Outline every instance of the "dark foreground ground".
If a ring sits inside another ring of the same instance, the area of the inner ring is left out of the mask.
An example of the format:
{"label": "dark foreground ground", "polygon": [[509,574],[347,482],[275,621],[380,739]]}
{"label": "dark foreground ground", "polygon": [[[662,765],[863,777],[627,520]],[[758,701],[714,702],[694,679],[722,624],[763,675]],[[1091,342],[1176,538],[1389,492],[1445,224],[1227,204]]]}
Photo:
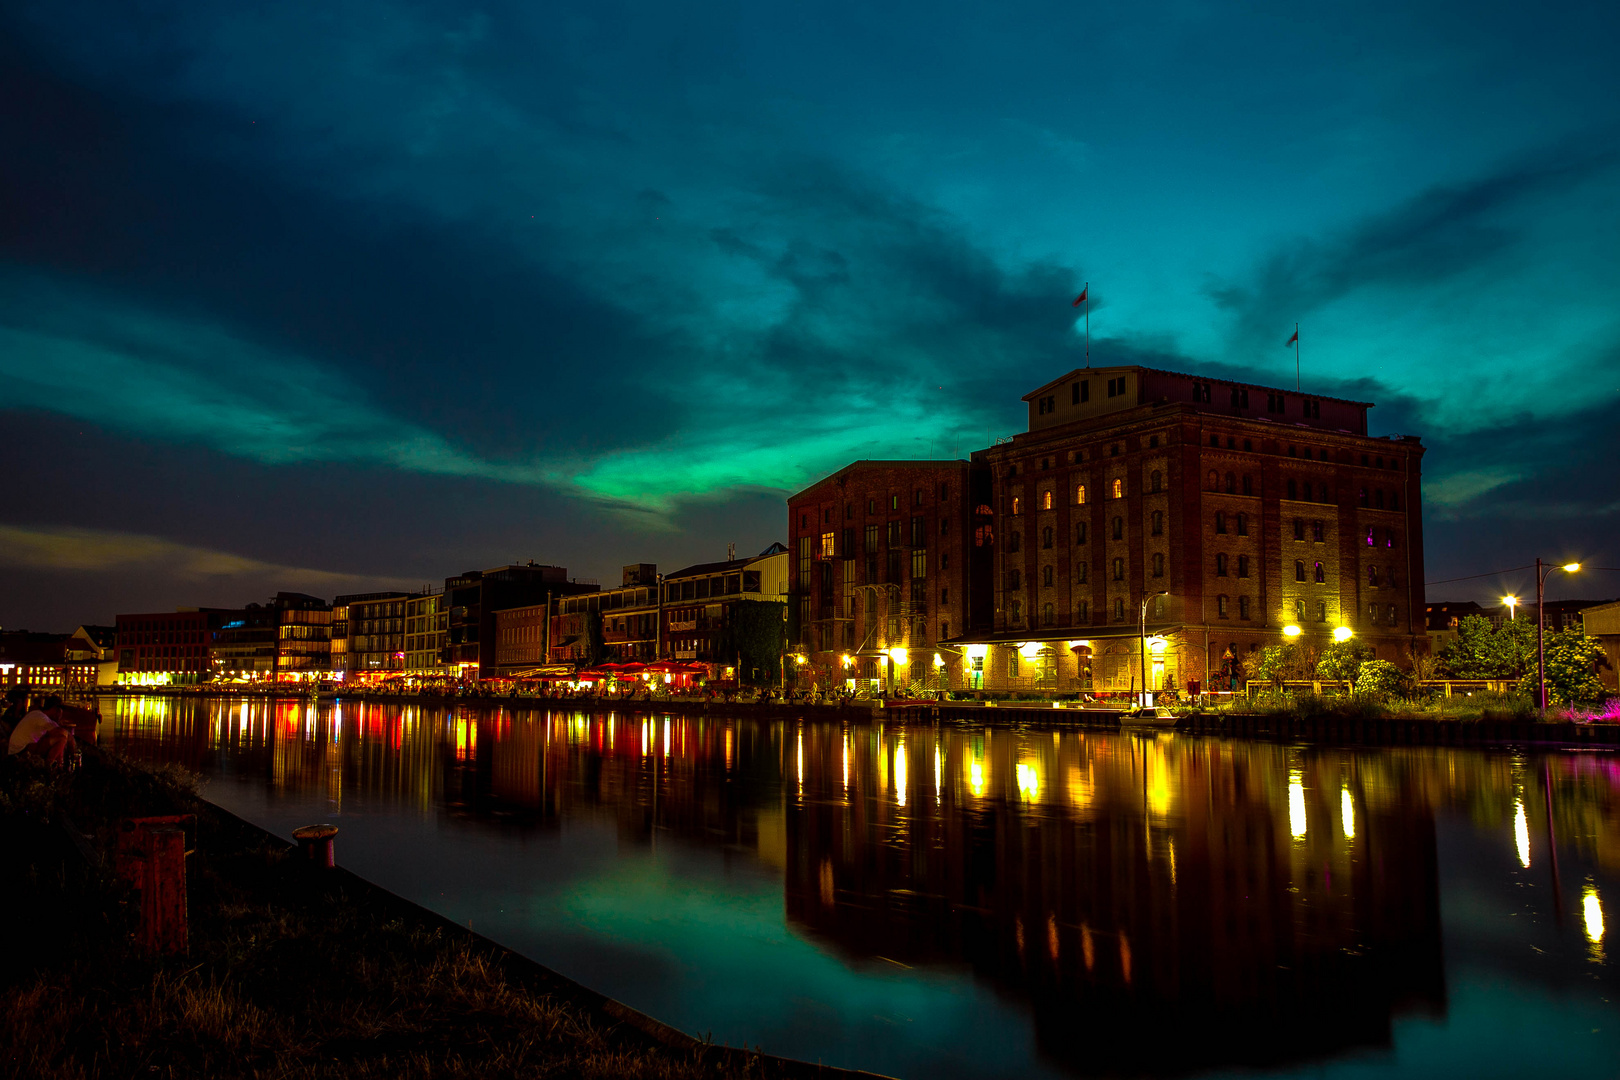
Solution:
{"label": "dark foreground ground", "polygon": [[[191,778],[179,772],[150,772],[92,750],[77,773],[58,777],[6,763],[0,775],[0,879],[8,928],[0,944],[0,1076],[37,1078],[124,1077],[698,1077],[759,1078],[863,1075],[702,1045],[350,875],[314,868],[279,840],[194,797]],[[194,849],[188,860],[190,954],[156,961],[139,954],[132,939],[137,907],[112,872],[111,846],[120,818],[173,813],[197,814]]]}

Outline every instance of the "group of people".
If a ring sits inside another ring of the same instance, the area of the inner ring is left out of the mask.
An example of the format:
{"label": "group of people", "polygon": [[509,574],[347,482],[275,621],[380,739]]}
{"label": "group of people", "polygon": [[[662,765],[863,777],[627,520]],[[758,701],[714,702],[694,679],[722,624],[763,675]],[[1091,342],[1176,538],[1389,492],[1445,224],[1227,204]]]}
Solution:
{"label": "group of people", "polygon": [[6,708],[0,715],[0,739],[5,741],[8,759],[20,756],[52,765],[59,765],[72,759],[77,749],[73,734],[64,720],[65,704],[59,696],[52,694],[34,695],[31,703],[28,688],[20,686],[9,690],[5,697]]}

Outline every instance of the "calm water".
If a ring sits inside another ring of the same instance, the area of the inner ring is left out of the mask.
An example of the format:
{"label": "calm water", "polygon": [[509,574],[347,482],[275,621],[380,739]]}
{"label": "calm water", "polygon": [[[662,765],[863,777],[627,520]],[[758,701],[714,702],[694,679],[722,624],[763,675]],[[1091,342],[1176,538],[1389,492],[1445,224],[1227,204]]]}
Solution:
{"label": "calm water", "polygon": [[1222,1074],[1260,1066],[1298,1076],[1620,1076],[1620,995],[1614,958],[1620,927],[1620,762],[1613,753],[1539,754],[1433,749],[1339,750],[1208,738],[631,716],[383,705],[236,704],[130,699],[104,703],[103,743],[147,759],[179,761],[206,775],[206,797],[278,833],[325,819],[341,825],[338,859],[360,874],[675,1026],[723,1042],[904,1077]]}

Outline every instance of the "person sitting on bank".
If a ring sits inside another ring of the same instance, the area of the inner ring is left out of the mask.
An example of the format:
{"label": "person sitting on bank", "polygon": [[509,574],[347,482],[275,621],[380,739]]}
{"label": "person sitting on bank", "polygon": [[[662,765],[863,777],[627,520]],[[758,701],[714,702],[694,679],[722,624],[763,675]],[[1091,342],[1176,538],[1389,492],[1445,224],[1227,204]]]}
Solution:
{"label": "person sitting on bank", "polygon": [[0,740],[9,740],[10,734],[17,724],[28,711],[27,706],[28,691],[26,686],[15,686],[5,695],[6,707],[0,714]]}
{"label": "person sitting on bank", "polygon": [[50,764],[59,764],[74,746],[73,736],[60,725],[64,703],[54,694],[38,702],[36,708],[23,716],[12,730],[8,743],[8,753],[13,756],[24,753],[34,756]]}

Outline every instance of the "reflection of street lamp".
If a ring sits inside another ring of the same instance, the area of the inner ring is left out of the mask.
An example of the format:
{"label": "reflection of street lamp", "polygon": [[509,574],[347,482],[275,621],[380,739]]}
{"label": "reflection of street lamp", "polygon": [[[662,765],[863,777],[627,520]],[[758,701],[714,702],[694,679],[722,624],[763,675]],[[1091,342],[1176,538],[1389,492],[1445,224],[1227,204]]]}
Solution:
{"label": "reflection of street lamp", "polygon": [[1560,569],[1572,574],[1582,569],[1580,563],[1573,562],[1559,566],[1545,566],[1539,557],[1536,561],[1538,621],[1537,628],[1538,674],[1538,708],[1545,713],[1547,706],[1547,697],[1545,673],[1544,636],[1544,587],[1546,579],[1552,571]]}
{"label": "reflection of street lamp", "polygon": [[1149,679],[1149,672],[1147,656],[1147,638],[1145,630],[1146,611],[1150,600],[1156,597],[1169,595],[1168,590],[1162,590],[1144,596],[1141,607],[1139,645],[1140,645],[1141,668],[1143,685],[1141,702],[1144,708],[1150,706],[1152,702],[1148,685]]}
{"label": "reflection of street lamp", "polygon": [[1501,598],[1503,604],[1508,607],[1510,614],[1510,621],[1516,621],[1516,607],[1519,601],[1517,596],[1512,595],[1508,595]]}

